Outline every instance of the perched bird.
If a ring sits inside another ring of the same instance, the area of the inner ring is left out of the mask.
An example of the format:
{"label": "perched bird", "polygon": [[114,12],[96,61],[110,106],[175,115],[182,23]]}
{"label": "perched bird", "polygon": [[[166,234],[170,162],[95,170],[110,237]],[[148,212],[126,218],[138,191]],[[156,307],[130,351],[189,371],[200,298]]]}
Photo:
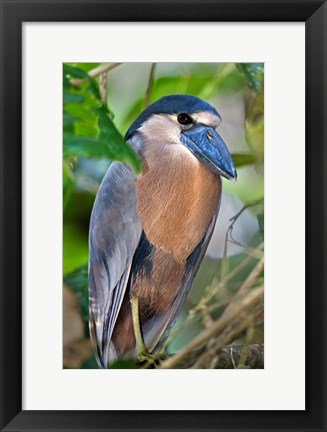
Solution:
{"label": "perched bird", "polygon": [[224,142],[216,130],[222,119],[214,107],[199,98],[186,95],[172,95],[161,98],[144,110],[127,131],[125,139],[138,155],[142,166],[142,173],[136,176],[131,168],[123,163],[115,162],[111,164],[101,184],[95,200],[90,222],[89,241],[89,310],[91,339],[99,367],[105,368],[116,358],[131,357],[142,359],[144,355],[154,353],[159,349],[175,322],[205,253],[215,225],[220,204],[221,190],[221,176],[235,181],[237,175],[232,158]]}

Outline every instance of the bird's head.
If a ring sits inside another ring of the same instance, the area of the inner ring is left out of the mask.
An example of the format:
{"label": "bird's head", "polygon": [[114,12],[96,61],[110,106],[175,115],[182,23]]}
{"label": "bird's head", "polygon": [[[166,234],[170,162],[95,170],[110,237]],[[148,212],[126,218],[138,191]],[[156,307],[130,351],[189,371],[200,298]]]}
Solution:
{"label": "bird's head", "polygon": [[221,117],[214,107],[202,100],[196,97],[187,95],[172,95],[161,98],[144,110],[131,126],[127,132],[125,138],[127,140],[131,139],[137,132],[141,133],[143,139],[146,140],[184,146],[199,160],[216,173],[234,181],[238,178],[232,157],[223,140],[216,130],[221,121]]}

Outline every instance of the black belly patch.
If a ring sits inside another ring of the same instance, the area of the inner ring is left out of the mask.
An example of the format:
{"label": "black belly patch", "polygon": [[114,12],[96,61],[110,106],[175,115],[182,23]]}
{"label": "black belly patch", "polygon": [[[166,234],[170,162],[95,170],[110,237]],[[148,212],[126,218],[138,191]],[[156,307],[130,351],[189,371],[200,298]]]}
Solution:
{"label": "black belly patch", "polygon": [[132,271],[134,275],[139,274],[148,278],[150,278],[152,273],[153,264],[152,255],[154,247],[148,240],[143,230],[142,232],[139,244],[135,252],[132,263]]}

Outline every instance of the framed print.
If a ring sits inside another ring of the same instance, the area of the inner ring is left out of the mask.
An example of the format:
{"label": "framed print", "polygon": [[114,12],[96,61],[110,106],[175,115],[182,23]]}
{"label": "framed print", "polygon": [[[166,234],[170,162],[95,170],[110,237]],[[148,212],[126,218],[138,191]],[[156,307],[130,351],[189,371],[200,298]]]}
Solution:
{"label": "framed print", "polygon": [[[298,430],[326,430],[325,276],[326,162],[326,1],[219,1],[205,2],[79,1],[1,1],[1,294],[1,430],[163,430]],[[221,192],[217,179],[225,176],[218,219],[214,228]],[[166,287],[159,295],[155,284]],[[160,146],[151,138],[160,135]],[[265,260],[263,279],[263,237]]]}

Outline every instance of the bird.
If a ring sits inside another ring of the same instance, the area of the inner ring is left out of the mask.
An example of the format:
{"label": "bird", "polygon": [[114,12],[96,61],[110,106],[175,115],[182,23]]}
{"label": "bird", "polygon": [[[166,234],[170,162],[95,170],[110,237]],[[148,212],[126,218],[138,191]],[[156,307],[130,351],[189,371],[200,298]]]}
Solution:
{"label": "bird", "polygon": [[167,338],[179,314],[203,258],[214,229],[220,207],[223,177],[235,182],[237,174],[233,159],[225,143],[216,130],[222,119],[217,110],[207,102],[192,95],[168,95],[159,99],[147,107],[130,126],[125,136],[125,140],[137,154],[141,164],[141,172],[137,175],[130,166],[122,162],[112,162],[99,187],[92,210],[89,229],[89,329],[94,352],[99,368],[107,368],[115,361],[127,358],[141,360],[158,352]]}

